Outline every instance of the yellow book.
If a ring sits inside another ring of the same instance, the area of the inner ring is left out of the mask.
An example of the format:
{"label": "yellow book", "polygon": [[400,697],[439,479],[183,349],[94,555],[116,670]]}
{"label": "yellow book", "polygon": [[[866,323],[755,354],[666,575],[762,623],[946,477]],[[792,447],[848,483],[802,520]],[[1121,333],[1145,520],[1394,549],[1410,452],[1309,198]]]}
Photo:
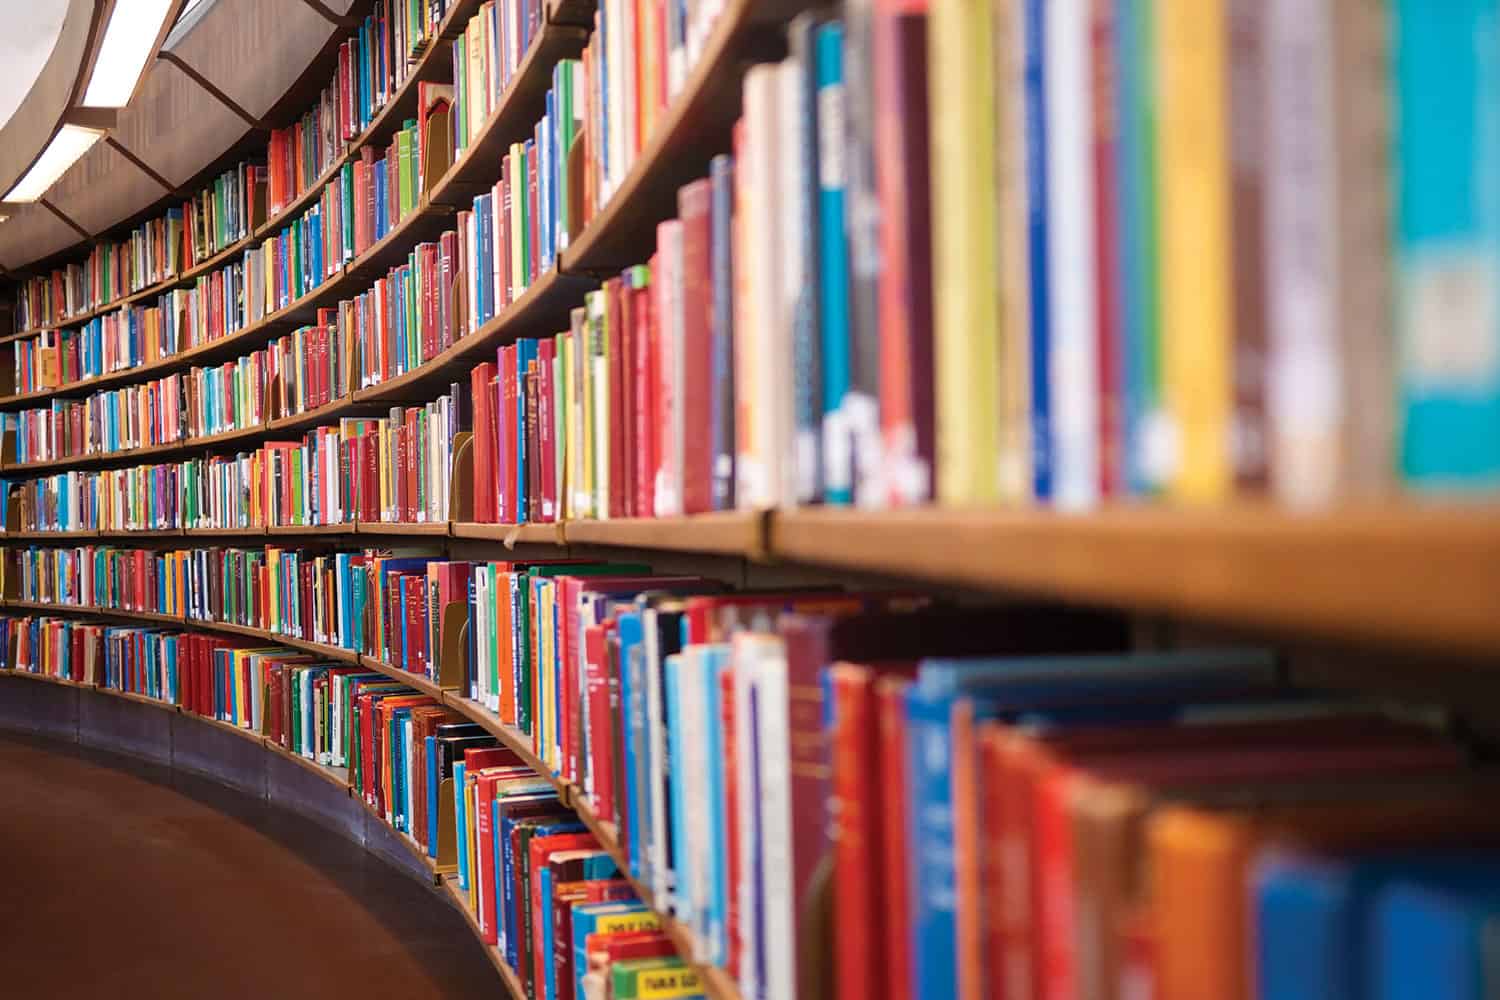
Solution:
{"label": "yellow book", "polygon": [[997,230],[1000,353],[998,486],[1002,501],[1022,504],[1033,497],[1031,418],[1031,361],[1028,209],[1026,167],[1025,82],[1025,9],[1021,0],[992,0],[995,38],[995,74]]}
{"label": "yellow book", "polygon": [[1159,79],[1158,165],[1163,392],[1171,441],[1170,493],[1185,501],[1215,501],[1227,496],[1232,480],[1230,441],[1232,314],[1230,287],[1231,259],[1226,65],[1227,31],[1223,0],[1158,0],[1155,24]]}
{"label": "yellow book", "polygon": [[526,231],[523,208],[527,194],[527,177],[522,165],[523,146],[517,142],[511,146],[508,158],[508,176],[510,184],[510,238],[511,282],[514,298],[527,284],[524,266],[524,252],[523,235]]}
{"label": "yellow book", "polygon": [[928,29],[929,93],[946,95],[931,108],[931,163],[938,502],[959,505],[995,503],[1000,497],[998,468],[1000,412],[1000,308],[996,292],[998,195],[996,182],[995,37],[991,0],[933,0]]}
{"label": "yellow book", "polygon": [[570,313],[573,335],[576,371],[575,386],[578,393],[578,409],[581,415],[580,425],[577,431],[579,466],[578,487],[575,494],[578,506],[577,517],[594,518],[594,437],[593,430],[595,418],[590,343],[586,308],[575,308]]}

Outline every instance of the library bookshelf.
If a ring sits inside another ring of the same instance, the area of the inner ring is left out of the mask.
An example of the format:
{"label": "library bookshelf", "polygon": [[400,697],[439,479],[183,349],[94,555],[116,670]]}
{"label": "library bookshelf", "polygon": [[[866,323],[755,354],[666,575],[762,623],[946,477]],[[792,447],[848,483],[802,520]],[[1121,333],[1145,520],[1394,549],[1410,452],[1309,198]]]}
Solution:
{"label": "library bookshelf", "polygon": [[[244,637],[315,654],[321,658],[352,664],[394,678],[435,699],[479,725],[512,750],[541,777],[553,784],[563,805],[574,810],[625,874],[629,867],[612,824],[598,818],[589,807],[588,799],[576,786],[561,777],[535,753],[527,737],[490,710],[451,689],[372,656],[284,634],[234,624],[148,612],[9,600],[0,602],[0,608],[176,625],[184,628]],[[0,675],[80,688],[102,696],[116,697],[164,711],[181,713],[259,744],[266,750],[292,760],[364,802],[350,787],[347,769],[325,767],[287,750],[273,740],[225,722],[193,715],[176,705],[140,695],[19,670],[0,670]],[[465,898],[460,898],[455,884],[405,835],[391,831],[429,871],[465,914],[477,937],[480,932]],[[633,885],[642,901],[653,908],[685,960],[694,953],[686,929],[652,903],[651,891],[632,878]],[[699,964],[695,966],[714,1000],[735,1000],[740,994],[723,970]],[[512,970],[493,946],[484,946],[515,1000],[526,996]]]}
{"label": "library bookshelf", "polygon": [[[1477,662],[1500,655],[1500,509],[1402,500],[1305,512],[1250,502],[1208,507],[1118,504],[1076,513],[1038,508],[881,510],[838,508],[749,509],[660,518],[565,519],[542,523],[479,523],[465,497],[454,495],[453,520],[93,531],[20,531],[18,511],[8,510],[0,547],[108,539],[193,549],[219,539],[303,546],[326,542],[462,553],[522,549],[553,559],[627,552],[650,563],[702,557],[740,570],[860,574],[885,580],[1104,607],[1356,649],[1375,647]],[[740,105],[744,63],[782,49],[778,27],[811,4],[790,0],[727,0],[693,67],[616,190],[540,276],[496,315],[417,366],[378,383],[359,386],[321,406],[208,436],[128,450],[18,463],[14,440],[0,446],[0,472],[12,479],[197,454],[218,455],[389,405],[425,401],[519,338],[560,329],[603,277],[652,256],[658,223],[674,215],[679,187],[705,174],[711,154],[728,148]],[[326,306],[364,290],[377,275],[453,224],[454,213],[495,182],[499,157],[540,113],[556,61],[583,51],[594,5],[578,0],[549,0],[547,16],[490,115],[464,152],[428,183],[414,209],[378,241],[297,300],[224,337],[133,368],[27,393],[0,395],[0,410],[13,410],[161,375],[253,348]],[[127,610],[4,600],[0,607],[164,624],[261,640],[395,677],[481,726],[554,786],[628,876],[618,831],[594,813],[586,795],[537,756],[528,736],[451,686],[356,651],[240,625]],[[266,237],[303,210],[361,149],[387,141],[415,106],[419,84],[452,79],[448,43],[480,9],[480,0],[455,0],[430,44],[391,101],[308,189],[255,226],[253,234],[181,274],[61,324],[68,327],[198,278]],[[690,935],[636,882],[636,893],[658,914],[685,961],[694,956]],[[723,969],[698,963],[697,970],[714,1000],[737,998],[738,990]],[[472,484],[474,457],[459,448],[450,480]],[[489,956],[513,993],[520,995],[515,973],[492,947]],[[478,930],[452,879],[431,873]],[[298,762],[336,785],[341,776],[298,758]],[[38,335],[29,329],[0,343]]]}

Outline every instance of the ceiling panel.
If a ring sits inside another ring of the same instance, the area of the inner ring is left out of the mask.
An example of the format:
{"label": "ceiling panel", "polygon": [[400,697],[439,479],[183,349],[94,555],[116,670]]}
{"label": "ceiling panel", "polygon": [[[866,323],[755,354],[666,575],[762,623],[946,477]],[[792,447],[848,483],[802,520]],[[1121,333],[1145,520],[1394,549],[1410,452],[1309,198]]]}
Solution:
{"label": "ceiling panel", "polygon": [[168,193],[116,150],[101,141],[64,175],[47,198],[91,234],[97,234],[114,226],[122,220],[143,210]]}
{"label": "ceiling panel", "polygon": [[172,50],[253,115],[262,117],[301,75],[335,30],[339,30],[301,0],[219,0]]}
{"label": "ceiling panel", "polygon": [[11,270],[20,269],[32,261],[46,257],[80,242],[78,234],[40,205],[27,205],[17,210],[13,216],[0,225],[0,264]]}
{"label": "ceiling panel", "polygon": [[136,98],[121,114],[114,134],[119,142],[156,171],[179,186],[197,174],[243,136],[248,126],[243,121],[174,65],[159,60],[154,65]]}

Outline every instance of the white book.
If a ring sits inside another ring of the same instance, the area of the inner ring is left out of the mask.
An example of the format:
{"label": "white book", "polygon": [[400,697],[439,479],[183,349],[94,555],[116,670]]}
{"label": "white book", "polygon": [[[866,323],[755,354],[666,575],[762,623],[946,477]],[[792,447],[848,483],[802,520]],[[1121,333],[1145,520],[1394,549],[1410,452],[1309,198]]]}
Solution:
{"label": "white book", "polygon": [[594,461],[592,506],[594,517],[601,520],[610,518],[609,446],[610,436],[614,429],[610,427],[609,358],[614,332],[607,329],[607,301],[604,292],[593,292],[586,297],[590,346],[588,358],[593,421],[593,457]]}
{"label": "white book", "polygon": [[1048,374],[1052,398],[1052,428],[1055,476],[1054,497],[1057,506],[1070,509],[1089,508],[1097,502],[1099,490],[1099,414],[1098,309],[1096,289],[1095,196],[1092,163],[1093,99],[1090,0],[1055,0],[1045,6],[1044,40],[1047,81],[1045,92],[1046,141],[1049,170],[1047,200],[1049,234],[1048,279],[1052,326]]}
{"label": "white book", "polygon": [[605,57],[609,103],[606,117],[607,141],[607,169],[599,200],[601,206],[607,203],[628,169],[624,148],[625,94],[626,61],[634,55],[625,45],[624,2],[620,0],[606,0],[603,9],[606,18],[605,33]]}
{"label": "white book", "polygon": [[777,506],[780,486],[773,477],[772,450],[779,439],[776,382],[789,382],[785,368],[778,368],[776,349],[785,340],[776,333],[780,323],[778,254],[784,252],[777,213],[766,208],[778,204],[777,169],[780,87],[778,66],[765,64],[750,68],[744,82],[744,145],[736,173],[738,206],[737,221],[743,235],[745,285],[736,287],[737,323],[734,331],[737,420],[736,505],[750,509]]}
{"label": "white book", "polygon": [[780,245],[777,312],[771,370],[783,375],[769,380],[775,392],[775,435],[768,459],[772,492],[779,507],[788,508],[813,501],[818,477],[816,440],[811,429],[803,436],[796,427],[795,370],[799,305],[809,293],[813,278],[801,235],[814,216],[803,175],[806,157],[805,143],[811,141],[808,116],[804,114],[806,79],[803,63],[794,56],[778,65],[778,128],[787,141],[781,142],[776,160],[779,221]]}
{"label": "white book", "polygon": [[1328,0],[1270,0],[1265,9],[1265,143],[1264,196],[1268,349],[1267,410],[1271,431],[1272,481],[1278,500],[1304,508],[1333,501],[1340,483],[1340,436],[1343,407],[1338,299],[1338,250],[1336,125],[1334,119],[1333,14]]}

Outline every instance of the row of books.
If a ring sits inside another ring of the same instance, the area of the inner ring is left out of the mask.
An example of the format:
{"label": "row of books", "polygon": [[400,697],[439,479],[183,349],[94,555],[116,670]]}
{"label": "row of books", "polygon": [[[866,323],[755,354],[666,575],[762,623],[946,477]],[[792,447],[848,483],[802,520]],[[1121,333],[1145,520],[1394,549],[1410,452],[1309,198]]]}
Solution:
{"label": "row of books", "polygon": [[143,695],[261,735],[287,752],[330,768],[344,769],[357,795],[455,882],[486,943],[498,948],[530,994],[544,1000],[569,998],[701,998],[704,986],[663,931],[660,917],[638,900],[610,854],[563,803],[549,779],[532,771],[514,751],[454,710],[388,676],[294,650],[251,646],[244,641],[191,632],[110,626],[38,616],[0,618],[5,667]]}
{"label": "row of books", "polygon": [[[47,406],[0,415],[0,429],[14,436],[17,463],[43,462],[72,457],[110,454],[141,448],[177,443],[260,426],[278,418],[302,413],[348,395],[350,362],[339,349],[333,327],[323,325],[302,327],[245,356],[213,366],[196,366],[186,371],[113,390],[101,390],[81,400],[54,399]],[[332,319],[331,310],[320,310],[320,319]]]}
{"label": "row of books", "polygon": [[582,117],[588,137],[579,202],[580,212],[572,231],[576,232],[600,210],[628,174],[695,66],[717,19],[726,7],[724,0],[648,0],[642,3],[606,2],[600,3],[594,17],[594,29],[583,56]]}
{"label": "row of books", "polygon": [[544,10],[541,0],[485,0],[460,34],[451,41],[453,73],[453,159],[457,160],[481,132],[492,113],[498,108],[507,86],[542,26]]}
{"label": "row of books", "polygon": [[[1167,997],[1251,996],[1253,984],[1317,984],[1312,995],[1389,996],[1463,996],[1461,970],[1481,967],[1485,938],[1469,933],[1500,905],[1487,889],[1496,833],[1485,775],[1462,744],[1427,726],[1385,717],[1368,704],[1290,685],[1273,655],[1257,648],[1130,652],[1128,623],[1114,616],[1042,606],[952,610],[912,595],[803,591],[726,594],[712,581],[652,575],[642,566],[574,561],[482,564],[361,553],[303,556],[273,548],[205,554],[224,563],[224,608],[260,627],[303,628],[302,607],[319,609],[318,640],[357,649],[432,680],[454,681],[443,658],[461,659],[460,693],[492,711],[616,830],[633,876],[693,934],[695,959],[725,966],[748,996],[798,996],[799,943],[831,905],[837,932],[829,955],[839,998],[983,996],[982,983],[1016,982],[1021,995],[1043,995],[1043,983],[1098,983],[1100,995],[1129,995],[1134,983]],[[1416,927],[1443,936],[1445,959],[1435,967],[1430,949],[1404,958]],[[1355,923],[1383,928],[1376,939],[1303,935]],[[469,644],[444,642],[448,616],[467,616]]]}
{"label": "row of books", "polygon": [[84,263],[64,266],[21,282],[17,296],[16,325],[27,330],[55,326],[175,275],[244,238],[301,194],[344,153],[346,142],[368,126],[408,76],[421,50],[436,41],[436,30],[448,8],[447,0],[378,0],[354,33],[340,48],[338,67],[316,104],[293,124],[270,133],[265,164],[241,163],[217,176],[204,190],[133,231],[127,239],[97,243]]}
{"label": "row of books", "polygon": [[97,243],[84,263],[70,265],[18,282],[15,322],[18,329],[29,330],[57,326],[74,317],[106,306],[113,301],[173,277],[250,234],[258,222],[264,220],[264,168],[242,162],[217,176],[209,185],[181,205],[169,207],[162,215],[138,225],[122,241]]}
{"label": "row of books", "polygon": [[393,407],[385,417],[342,418],[337,425],[314,428],[295,441],[267,442],[253,451],[112,469],[68,471],[3,485],[3,496],[17,505],[20,531],[105,531],[252,528],[352,524],[357,521],[397,523],[447,522],[452,511],[453,452],[463,403],[456,389],[423,406]]}

